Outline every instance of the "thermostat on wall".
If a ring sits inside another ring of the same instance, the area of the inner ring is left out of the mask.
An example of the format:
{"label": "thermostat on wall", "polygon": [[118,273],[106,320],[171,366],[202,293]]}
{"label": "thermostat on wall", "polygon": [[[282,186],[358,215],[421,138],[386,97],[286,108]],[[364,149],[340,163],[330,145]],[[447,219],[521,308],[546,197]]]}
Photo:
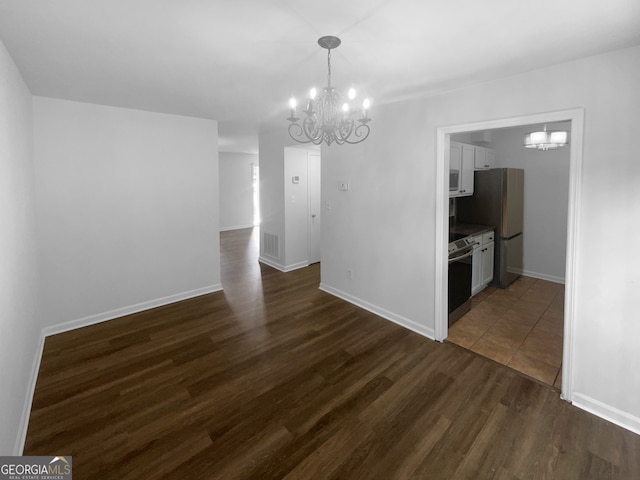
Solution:
{"label": "thermostat on wall", "polygon": [[292,179],[292,183],[295,184],[299,184],[299,176],[293,176]]}

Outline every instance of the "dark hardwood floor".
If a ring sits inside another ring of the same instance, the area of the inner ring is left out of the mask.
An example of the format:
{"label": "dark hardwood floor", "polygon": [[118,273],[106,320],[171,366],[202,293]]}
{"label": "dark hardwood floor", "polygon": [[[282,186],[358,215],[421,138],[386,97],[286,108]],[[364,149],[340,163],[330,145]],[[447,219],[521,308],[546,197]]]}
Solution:
{"label": "dark hardwood floor", "polygon": [[561,401],[557,392],[496,363],[453,345],[433,342],[319,290],[319,265],[284,274],[256,262],[257,231],[245,230],[221,234],[223,292],[211,294],[47,338],[32,409],[24,455],[72,455],[74,479],[476,479],[640,479],[640,437]]}

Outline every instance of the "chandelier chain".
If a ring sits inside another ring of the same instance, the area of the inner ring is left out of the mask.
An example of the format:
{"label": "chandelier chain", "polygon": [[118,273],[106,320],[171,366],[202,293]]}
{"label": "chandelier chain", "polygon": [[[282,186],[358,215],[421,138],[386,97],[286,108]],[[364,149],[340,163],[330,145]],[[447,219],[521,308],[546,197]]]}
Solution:
{"label": "chandelier chain", "polygon": [[331,87],[331,49],[328,49],[328,61],[327,59],[328,65],[328,73],[327,86],[330,87]]}

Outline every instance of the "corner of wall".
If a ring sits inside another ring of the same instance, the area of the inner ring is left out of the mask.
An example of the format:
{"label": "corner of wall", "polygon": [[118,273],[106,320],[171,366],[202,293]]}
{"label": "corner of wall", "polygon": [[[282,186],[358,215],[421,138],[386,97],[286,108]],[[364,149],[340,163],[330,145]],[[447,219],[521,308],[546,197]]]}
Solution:
{"label": "corner of wall", "polygon": [[31,372],[24,401],[24,405],[20,420],[17,436],[13,452],[13,456],[22,456],[24,449],[28,428],[32,404],[39,372],[44,347],[45,337],[44,331],[41,331],[33,362]]}

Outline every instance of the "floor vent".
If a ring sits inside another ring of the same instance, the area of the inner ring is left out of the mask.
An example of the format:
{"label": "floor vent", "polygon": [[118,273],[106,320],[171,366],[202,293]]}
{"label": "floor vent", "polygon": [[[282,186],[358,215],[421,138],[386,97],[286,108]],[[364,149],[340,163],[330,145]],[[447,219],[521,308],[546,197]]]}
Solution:
{"label": "floor vent", "polygon": [[279,251],[279,238],[277,235],[266,232],[263,232],[263,251],[264,255],[274,258],[278,259],[280,258]]}

